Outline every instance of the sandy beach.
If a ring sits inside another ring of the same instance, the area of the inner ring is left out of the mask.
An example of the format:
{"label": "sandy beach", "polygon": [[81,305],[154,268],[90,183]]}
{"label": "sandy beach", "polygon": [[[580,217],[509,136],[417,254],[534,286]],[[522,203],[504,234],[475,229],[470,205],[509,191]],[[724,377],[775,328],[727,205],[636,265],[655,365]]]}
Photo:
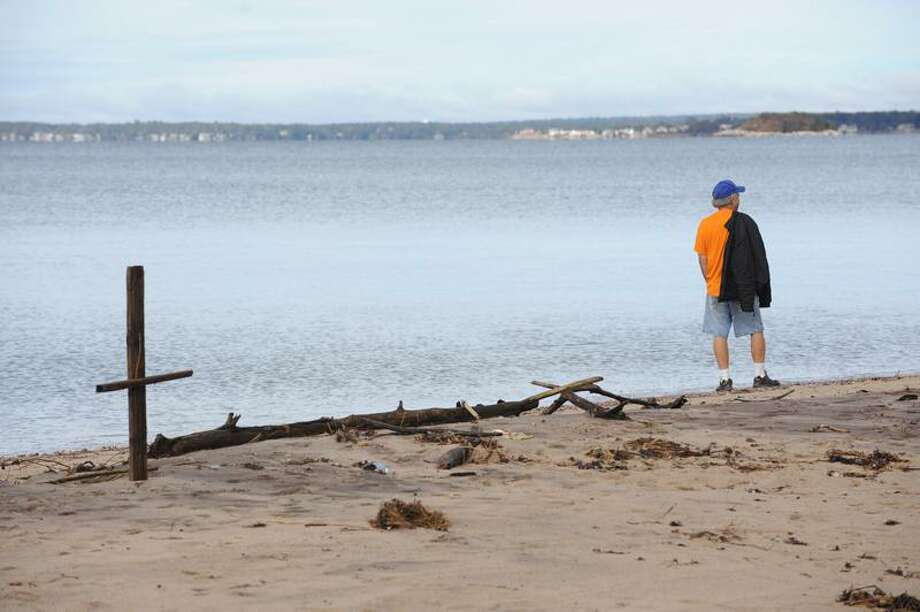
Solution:
{"label": "sandy beach", "polygon": [[[449,470],[437,470],[436,462],[451,446],[380,432],[347,442],[328,436],[270,441],[152,461],[151,480],[51,483],[68,467],[86,461],[118,463],[127,453],[116,449],[5,459],[0,478],[0,608],[46,610],[211,610],[215,609],[408,610],[712,610],[847,609],[835,600],[845,588],[875,585],[891,594],[920,593],[920,420],[920,376],[795,385],[775,391],[693,396],[681,410],[628,409],[629,421],[597,420],[570,406],[548,416],[537,414],[483,421],[483,428],[504,430],[499,449],[478,454],[486,462]],[[382,503],[393,498],[421,502],[450,520],[448,531],[373,528],[370,524]],[[887,452],[901,459],[878,468],[829,461],[830,450]],[[391,472],[382,475],[355,465],[367,460],[385,463]]]}

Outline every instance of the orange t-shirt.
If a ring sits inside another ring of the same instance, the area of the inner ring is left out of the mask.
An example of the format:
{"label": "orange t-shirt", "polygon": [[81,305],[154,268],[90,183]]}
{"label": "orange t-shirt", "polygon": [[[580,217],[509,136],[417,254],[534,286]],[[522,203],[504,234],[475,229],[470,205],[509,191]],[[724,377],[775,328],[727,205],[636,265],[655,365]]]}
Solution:
{"label": "orange t-shirt", "polygon": [[708,294],[715,297],[720,295],[724,248],[729,235],[725,225],[731,217],[733,212],[730,208],[721,208],[703,219],[699,224],[694,249],[698,254],[706,257],[707,263],[705,274]]}

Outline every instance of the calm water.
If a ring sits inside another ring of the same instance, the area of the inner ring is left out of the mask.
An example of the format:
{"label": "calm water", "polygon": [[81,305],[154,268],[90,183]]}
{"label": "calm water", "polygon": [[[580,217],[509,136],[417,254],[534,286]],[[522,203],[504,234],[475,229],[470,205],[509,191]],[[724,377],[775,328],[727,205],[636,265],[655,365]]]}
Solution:
{"label": "calm water", "polygon": [[[760,223],[773,271],[774,307],[766,312],[770,374],[787,380],[920,370],[920,136],[838,138],[706,139],[565,143],[527,142],[178,144],[0,145],[0,454],[126,441],[125,392],[96,396],[93,384],[124,377],[124,275],[127,264],[146,266],[148,374],[194,367],[194,378],[158,385],[148,390],[149,430],[173,435],[218,425],[229,411],[242,412],[244,424],[261,424],[392,408],[400,399],[413,408],[515,398],[531,393],[532,378],[560,381],[602,374],[611,389],[638,394],[712,387],[714,375],[707,338],[699,332],[704,291],[691,245],[697,223],[709,211],[708,192],[715,181],[728,175],[749,188],[741,206]],[[735,380],[747,382],[752,375],[745,341],[732,341]]]}

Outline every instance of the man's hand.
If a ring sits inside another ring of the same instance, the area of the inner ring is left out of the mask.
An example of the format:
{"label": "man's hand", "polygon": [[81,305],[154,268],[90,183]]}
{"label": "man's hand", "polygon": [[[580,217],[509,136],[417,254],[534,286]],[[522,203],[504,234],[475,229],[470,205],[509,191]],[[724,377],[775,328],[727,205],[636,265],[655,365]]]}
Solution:
{"label": "man's hand", "polygon": [[700,254],[698,254],[699,265],[704,281],[708,281],[706,274],[708,266],[707,256]]}

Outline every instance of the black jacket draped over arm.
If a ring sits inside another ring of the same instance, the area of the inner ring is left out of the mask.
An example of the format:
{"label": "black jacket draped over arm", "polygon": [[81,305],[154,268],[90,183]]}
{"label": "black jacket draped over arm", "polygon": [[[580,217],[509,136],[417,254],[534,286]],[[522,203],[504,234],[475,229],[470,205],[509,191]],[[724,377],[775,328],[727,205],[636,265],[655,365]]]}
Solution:
{"label": "black jacket draped over arm", "polygon": [[758,226],[751,217],[736,210],[725,226],[729,233],[724,252],[721,287],[719,302],[739,301],[743,311],[752,312],[756,296],[759,300],[760,307],[765,308],[769,307],[772,299],[769,269],[765,247]]}

